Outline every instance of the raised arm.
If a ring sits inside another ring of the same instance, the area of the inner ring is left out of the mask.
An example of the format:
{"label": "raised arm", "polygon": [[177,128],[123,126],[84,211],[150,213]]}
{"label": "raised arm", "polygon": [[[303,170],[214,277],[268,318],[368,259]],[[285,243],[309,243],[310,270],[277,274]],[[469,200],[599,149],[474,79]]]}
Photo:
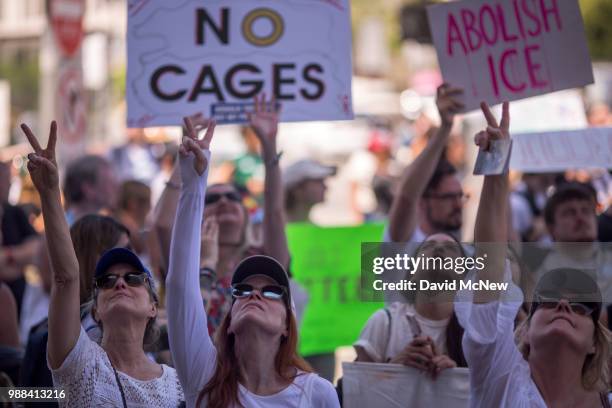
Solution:
{"label": "raised arm", "polygon": [[264,234],[264,250],[266,254],[276,259],[287,269],[289,262],[289,252],[285,228],[286,220],[284,206],[283,190],[277,148],[277,135],[280,110],[277,108],[274,96],[271,101],[266,101],[265,94],[255,98],[255,111],[250,116],[250,124],[261,143],[262,151],[262,156],[265,166],[264,199],[264,220],[263,224]]}
{"label": "raised arm", "polygon": [[197,140],[197,131],[190,119],[185,118],[189,136],[184,136],[182,144],[179,149],[179,163],[182,181],[170,248],[169,272],[166,278],[168,329],[170,348],[179,378],[187,396],[193,397],[200,391],[213,373],[216,362],[216,352],[208,332],[206,315],[200,291],[199,278],[201,234],[201,226],[204,208],[204,202],[210,156],[209,145],[214,132],[215,122],[210,122],[205,137],[201,140]]}
{"label": "raised arm", "polygon": [[59,368],[68,354],[74,347],[78,339],[80,331],[79,298],[79,267],[62,206],[57,165],[55,157],[55,148],[57,137],[57,126],[54,120],[51,125],[47,149],[42,149],[37,139],[31,130],[23,123],[21,127],[35,152],[28,155],[28,168],[32,181],[40,196],[46,236],[50,238],[46,240],[53,273],[48,319],[49,323],[49,334],[47,348],[48,360],[52,369]]}
{"label": "raised arm", "polygon": [[154,209],[153,224],[153,230],[157,237],[157,241],[159,248],[161,265],[167,274],[169,260],[170,244],[174,219],[179,198],[181,180],[179,164],[177,160],[169,180],[166,185]]}
{"label": "raised arm", "polygon": [[391,207],[389,219],[389,233],[393,242],[407,242],[412,236],[417,226],[417,215],[418,203],[424,193],[426,187],[434,172],[446,145],[452,127],[454,115],[464,106],[454,98],[462,92],[461,88],[452,88],[447,84],[443,84],[437,89],[436,102],[441,118],[441,126],[418,157],[407,167],[400,181],[400,187]]}
{"label": "raised arm", "polygon": [[[476,256],[482,256],[486,253],[487,259],[485,268],[478,273],[478,278],[495,282],[502,282],[504,278],[504,271],[508,233],[508,209],[509,177],[507,173],[501,175],[485,176],[476,219],[475,232]],[[499,125],[487,104],[483,102],[481,107],[488,123],[487,130],[476,134],[476,143],[482,150],[488,150],[490,141],[498,139],[506,140],[510,138],[509,129],[510,122],[509,111],[509,104],[504,102],[501,122]],[[497,299],[499,292],[475,291],[474,299],[475,303],[486,303]]]}

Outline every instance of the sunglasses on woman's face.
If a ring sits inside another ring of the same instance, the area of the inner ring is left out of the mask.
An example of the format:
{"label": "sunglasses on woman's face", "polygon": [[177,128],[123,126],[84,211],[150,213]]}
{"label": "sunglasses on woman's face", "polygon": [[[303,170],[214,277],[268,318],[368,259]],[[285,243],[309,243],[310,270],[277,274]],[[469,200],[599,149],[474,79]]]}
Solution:
{"label": "sunglasses on woman's face", "polygon": [[126,284],[132,287],[138,287],[143,285],[147,278],[146,274],[142,272],[129,272],[122,276],[115,274],[106,274],[99,277],[95,279],[95,284],[97,288],[102,289],[109,289],[113,288],[120,277],[122,277]]}
{"label": "sunglasses on woman's face", "polygon": [[213,204],[219,201],[223,197],[230,201],[237,202],[242,202],[242,197],[238,192],[232,191],[221,193],[210,193],[206,194],[205,199],[205,204],[208,205]]}
{"label": "sunglasses on woman's face", "polygon": [[232,296],[235,298],[240,299],[248,297],[252,294],[254,290],[258,290],[264,298],[274,300],[278,300],[283,299],[286,293],[286,289],[284,287],[277,285],[267,285],[259,289],[249,284],[240,283],[232,285]]}
{"label": "sunglasses on woman's face", "polygon": [[[574,313],[581,316],[589,316],[594,313],[595,309],[587,304],[585,303],[568,301],[569,306]],[[537,307],[541,307],[547,309],[553,309],[557,308],[558,304],[560,303],[561,299],[553,297],[548,297],[540,295],[536,297],[537,303]]]}

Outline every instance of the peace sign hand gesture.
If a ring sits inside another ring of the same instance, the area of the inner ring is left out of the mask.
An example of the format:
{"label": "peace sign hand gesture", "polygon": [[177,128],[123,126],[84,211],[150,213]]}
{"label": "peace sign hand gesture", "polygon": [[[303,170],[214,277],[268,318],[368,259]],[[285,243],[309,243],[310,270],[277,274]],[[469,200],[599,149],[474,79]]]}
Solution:
{"label": "peace sign hand gesture", "polygon": [[[183,118],[187,134],[182,139],[182,143],[179,148],[179,152],[183,157],[187,157],[191,151],[195,157],[194,164],[194,168],[200,177],[204,172],[208,165],[208,161],[202,150],[208,150],[213,136],[216,123],[214,119],[207,119],[200,113],[189,116]],[[202,139],[198,139],[198,134],[202,129],[207,129],[205,135]]]}
{"label": "peace sign hand gesture", "polygon": [[509,102],[504,102],[502,106],[502,116],[501,123],[498,125],[497,121],[486,102],[481,102],[481,108],[488,124],[486,131],[479,132],[475,137],[475,142],[481,149],[485,151],[489,150],[491,140],[501,140],[510,138],[509,129],[510,122],[509,109]]}
{"label": "peace sign hand gesture", "polygon": [[52,191],[59,188],[59,179],[58,168],[55,156],[55,149],[57,138],[57,125],[55,121],[52,121],[47,145],[46,149],[42,149],[35,135],[27,125],[22,124],[21,128],[35,152],[28,154],[28,161],[27,166],[31,176],[33,183],[40,194]]}

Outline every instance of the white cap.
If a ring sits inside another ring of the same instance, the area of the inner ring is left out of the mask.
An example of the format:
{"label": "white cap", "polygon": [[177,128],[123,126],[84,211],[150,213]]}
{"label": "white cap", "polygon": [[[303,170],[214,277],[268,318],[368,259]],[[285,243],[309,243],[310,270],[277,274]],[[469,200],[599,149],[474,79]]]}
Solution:
{"label": "white cap", "polygon": [[306,180],[321,180],[336,174],[336,166],[325,166],[313,160],[305,159],[306,160],[301,160],[287,167],[283,175],[283,184],[285,189],[289,189],[294,187]]}

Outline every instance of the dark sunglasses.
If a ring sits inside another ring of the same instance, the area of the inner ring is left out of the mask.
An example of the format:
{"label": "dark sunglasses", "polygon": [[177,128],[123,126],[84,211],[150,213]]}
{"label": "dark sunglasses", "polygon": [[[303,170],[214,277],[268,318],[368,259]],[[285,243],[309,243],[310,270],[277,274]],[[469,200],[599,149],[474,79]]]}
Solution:
{"label": "dark sunglasses", "polygon": [[[258,290],[264,298],[274,300],[279,300],[284,298],[286,294],[286,290],[283,286],[275,285],[267,285]],[[253,285],[242,283],[232,285],[232,297],[239,299],[245,298],[250,296],[256,288]]]}
{"label": "dark sunglasses", "polygon": [[[134,287],[138,287],[144,285],[145,281],[148,279],[146,274],[142,272],[129,272],[122,276],[127,285]],[[120,276],[116,274],[105,274],[95,279],[95,286],[99,289],[110,289],[114,287],[116,283]]]}
{"label": "dark sunglasses", "polygon": [[[590,316],[595,312],[596,308],[592,307],[590,303],[568,301],[569,306],[574,313],[581,316]],[[561,300],[557,297],[549,297],[540,295],[536,295],[536,301],[534,311],[539,307],[542,307],[546,309],[552,309],[556,308]]]}
{"label": "dark sunglasses", "polygon": [[230,201],[237,202],[241,202],[243,197],[237,192],[233,191],[229,191],[224,193],[210,193],[206,194],[205,199],[205,204],[208,205],[213,204],[219,201],[223,197]]}

